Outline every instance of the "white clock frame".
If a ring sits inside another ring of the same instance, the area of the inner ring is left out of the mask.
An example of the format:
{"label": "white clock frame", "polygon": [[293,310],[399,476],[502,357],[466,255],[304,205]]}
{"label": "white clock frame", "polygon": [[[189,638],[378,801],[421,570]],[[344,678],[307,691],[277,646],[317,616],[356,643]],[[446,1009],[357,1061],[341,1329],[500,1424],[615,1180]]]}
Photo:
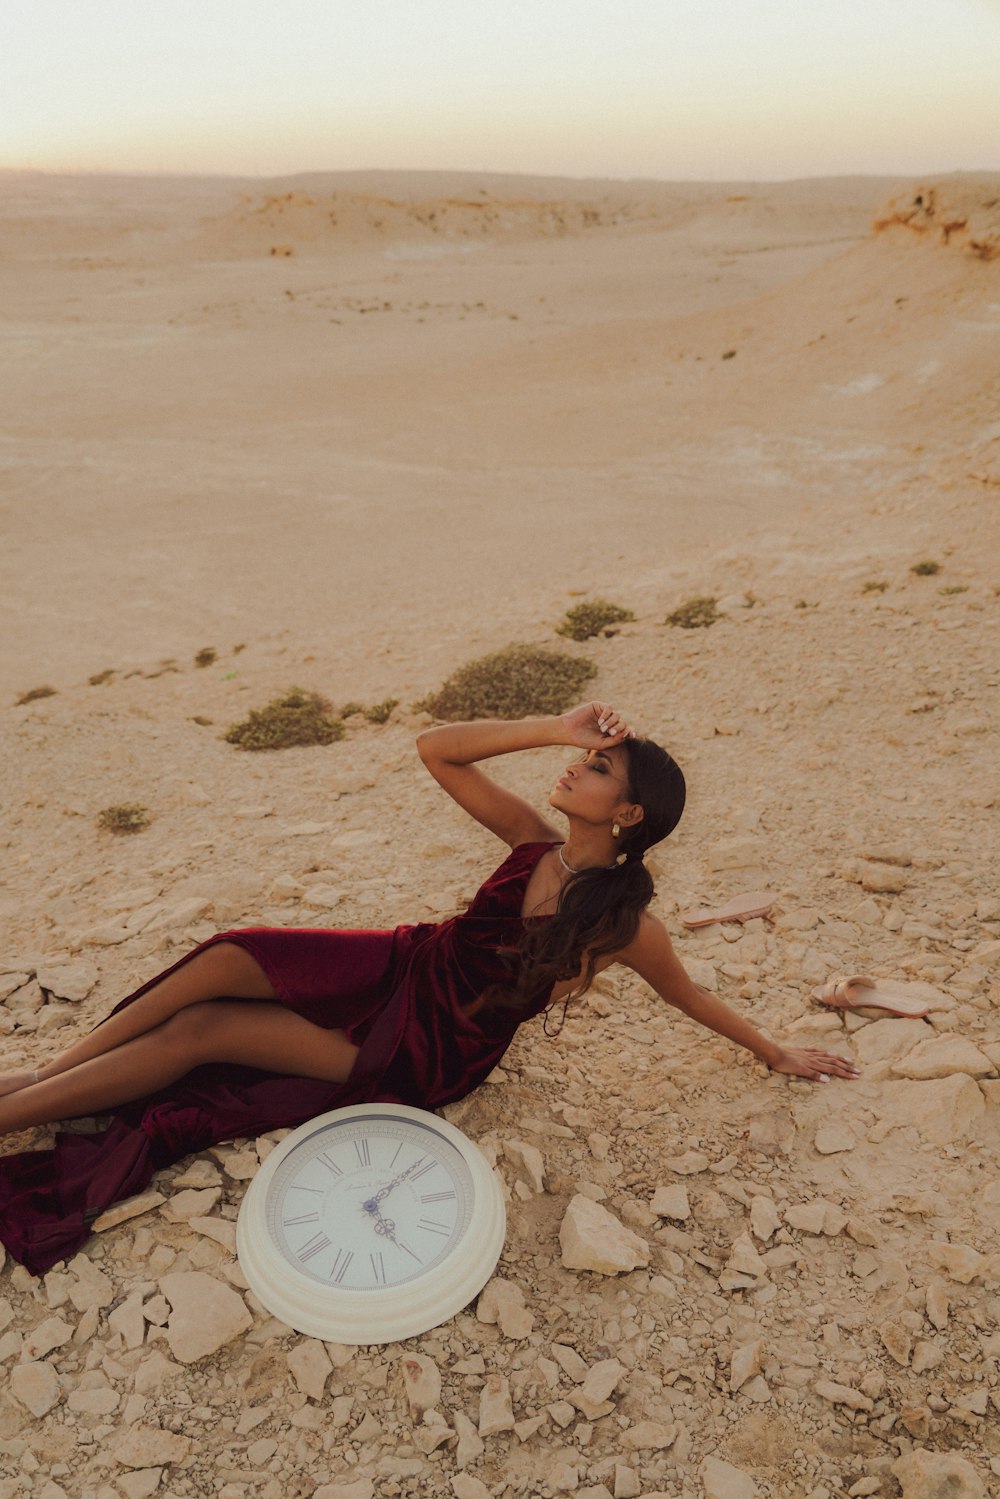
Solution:
{"label": "white clock frame", "polygon": [[[237,1255],[250,1289],[270,1312],[303,1334],[346,1344],[379,1344],[416,1336],[450,1319],[471,1302],[492,1275],[502,1251],[506,1229],[505,1202],[496,1176],[478,1147],[450,1123],[425,1110],[389,1103],[352,1105],[320,1115],[290,1133],[267,1158],[245,1194],[237,1222]],[[471,1210],[460,1236],[423,1272],[415,1273],[401,1283],[354,1288],[325,1281],[301,1269],[279,1243],[272,1223],[280,1189],[276,1180],[285,1162],[298,1151],[311,1160],[318,1152],[317,1138],[354,1123],[380,1119],[392,1120],[417,1143],[427,1130],[457,1151],[471,1180]]]}

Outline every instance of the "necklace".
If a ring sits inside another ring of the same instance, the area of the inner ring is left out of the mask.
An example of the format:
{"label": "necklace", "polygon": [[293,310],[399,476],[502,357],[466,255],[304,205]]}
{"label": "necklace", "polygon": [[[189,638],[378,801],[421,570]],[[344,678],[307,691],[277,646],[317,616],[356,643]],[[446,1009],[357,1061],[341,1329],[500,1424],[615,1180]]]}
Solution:
{"label": "necklace", "polygon": [[[558,858],[564,869],[572,875],[578,875],[586,871],[581,869],[577,869],[570,865],[564,856],[562,844],[557,849]],[[608,870],[616,868],[618,864],[614,864],[610,866],[590,866],[587,868],[596,868]]]}

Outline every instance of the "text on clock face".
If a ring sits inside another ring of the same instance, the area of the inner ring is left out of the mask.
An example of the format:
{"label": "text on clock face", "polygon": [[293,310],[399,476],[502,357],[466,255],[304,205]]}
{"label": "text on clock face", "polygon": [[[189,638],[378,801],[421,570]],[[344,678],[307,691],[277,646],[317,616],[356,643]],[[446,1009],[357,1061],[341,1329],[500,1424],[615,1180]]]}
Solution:
{"label": "text on clock face", "polygon": [[291,1153],[278,1171],[268,1218],[286,1262],[314,1281],[354,1291],[397,1285],[426,1272],[442,1260],[466,1232],[471,1220],[474,1193],[468,1165],[446,1138],[425,1127],[402,1126],[392,1119],[369,1119],[322,1132]]}

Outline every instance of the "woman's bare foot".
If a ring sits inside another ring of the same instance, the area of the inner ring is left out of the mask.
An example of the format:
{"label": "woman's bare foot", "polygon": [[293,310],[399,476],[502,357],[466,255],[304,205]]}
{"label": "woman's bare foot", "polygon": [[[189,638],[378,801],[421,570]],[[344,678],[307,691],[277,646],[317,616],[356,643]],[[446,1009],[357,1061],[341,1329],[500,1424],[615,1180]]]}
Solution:
{"label": "woman's bare foot", "polygon": [[13,1073],[0,1075],[0,1097],[9,1095],[32,1085],[38,1080],[35,1073],[30,1070],[18,1073]]}

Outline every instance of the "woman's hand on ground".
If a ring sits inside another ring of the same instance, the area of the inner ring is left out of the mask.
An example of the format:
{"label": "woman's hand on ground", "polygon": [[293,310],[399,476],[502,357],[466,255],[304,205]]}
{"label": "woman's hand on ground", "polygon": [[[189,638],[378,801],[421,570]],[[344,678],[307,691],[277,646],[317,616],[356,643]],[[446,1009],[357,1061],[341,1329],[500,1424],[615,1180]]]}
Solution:
{"label": "woman's hand on ground", "polygon": [[852,1079],[859,1077],[859,1070],[853,1060],[815,1048],[805,1047],[783,1047],[777,1060],[770,1064],[771,1071],[827,1082],[833,1077]]}
{"label": "woman's hand on ground", "polygon": [[562,723],[566,732],[566,742],[582,749],[597,749],[619,744],[626,738],[635,737],[635,732],[623,716],[610,703],[590,702],[571,710],[562,716]]}

